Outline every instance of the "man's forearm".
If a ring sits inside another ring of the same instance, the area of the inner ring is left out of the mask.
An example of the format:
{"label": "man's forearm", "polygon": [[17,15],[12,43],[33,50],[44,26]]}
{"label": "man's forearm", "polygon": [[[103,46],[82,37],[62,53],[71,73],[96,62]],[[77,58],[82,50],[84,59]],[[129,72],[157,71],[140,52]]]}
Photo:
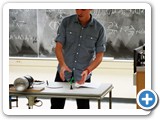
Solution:
{"label": "man's forearm", "polygon": [[62,49],[63,47],[61,43],[57,42],[56,44],[55,53],[59,63],[61,67],[65,65],[66,65],[64,59]]}
{"label": "man's forearm", "polygon": [[104,53],[102,52],[99,53],[98,54],[97,52],[96,57],[93,61],[87,68],[90,72],[94,70],[102,61]]}

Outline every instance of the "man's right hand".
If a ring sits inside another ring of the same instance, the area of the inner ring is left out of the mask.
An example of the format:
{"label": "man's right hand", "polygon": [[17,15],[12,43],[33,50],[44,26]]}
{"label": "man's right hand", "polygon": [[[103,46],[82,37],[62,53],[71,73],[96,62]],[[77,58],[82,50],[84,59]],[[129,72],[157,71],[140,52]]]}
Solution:
{"label": "man's right hand", "polygon": [[65,81],[65,77],[64,73],[65,71],[72,72],[69,68],[68,66],[64,65],[63,65],[60,70],[60,76],[63,81]]}

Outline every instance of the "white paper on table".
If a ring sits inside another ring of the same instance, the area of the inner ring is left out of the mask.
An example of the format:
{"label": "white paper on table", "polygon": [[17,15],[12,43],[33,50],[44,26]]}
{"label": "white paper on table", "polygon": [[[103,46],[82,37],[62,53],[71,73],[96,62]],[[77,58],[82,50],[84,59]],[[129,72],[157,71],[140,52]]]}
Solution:
{"label": "white paper on table", "polygon": [[100,84],[91,83],[87,83],[81,84],[75,83],[75,87],[78,88],[96,88],[94,89],[99,88]]}
{"label": "white paper on table", "polygon": [[51,85],[51,83],[45,87],[53,89],[62,88],[63,88],[63,86],[59,84],[56,84],[52,83]]}

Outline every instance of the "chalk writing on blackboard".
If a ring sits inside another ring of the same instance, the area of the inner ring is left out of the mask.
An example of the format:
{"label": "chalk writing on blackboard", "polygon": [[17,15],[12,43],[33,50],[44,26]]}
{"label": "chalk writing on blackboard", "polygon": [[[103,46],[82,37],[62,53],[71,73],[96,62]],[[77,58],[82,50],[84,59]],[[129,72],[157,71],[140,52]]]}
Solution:
{"label": "chalk writing on blackboard", "polygon": [[[56,37],[58,28],[61,23],[63,18],[70,15],[75,14],[75,9],[10,9],[9,14],[9,52],[10,56],[21,57],[56,57],[53,49],[55,45],[54,41]],[[107,40],[105,56],[113,57],[116,59],[133,59],[133,49],[142,45],[145,43],[145,9],[94,9],[92,12],[93,17],[97,19],[101,23],[102,23],[106,31],[107,36]]]}

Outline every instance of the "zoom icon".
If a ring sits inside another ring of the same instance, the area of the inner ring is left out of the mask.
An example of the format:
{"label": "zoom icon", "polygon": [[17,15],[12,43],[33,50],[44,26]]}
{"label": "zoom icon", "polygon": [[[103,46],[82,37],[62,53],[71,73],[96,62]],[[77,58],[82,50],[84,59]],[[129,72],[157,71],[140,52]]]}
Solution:
{"label": "zoom icon", "polygon": [[137,96],[137,100],[136,98],[138,104],[141,108],[145,110],[149,110],[153,109],[156,105],[158,101],[158,98],[156,93],[152,90],[151,90],[144,89],[140,91]]}

